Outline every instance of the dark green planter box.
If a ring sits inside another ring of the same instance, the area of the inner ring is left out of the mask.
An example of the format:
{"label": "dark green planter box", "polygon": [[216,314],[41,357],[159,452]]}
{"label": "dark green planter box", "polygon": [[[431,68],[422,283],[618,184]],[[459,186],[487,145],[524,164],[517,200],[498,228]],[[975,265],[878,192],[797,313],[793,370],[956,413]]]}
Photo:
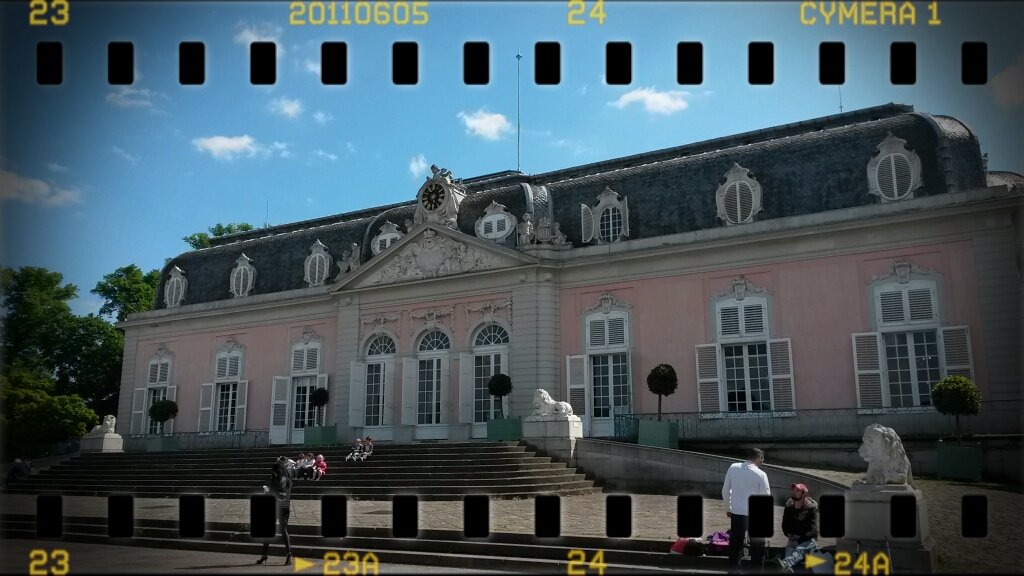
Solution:
{"label": "dark green planter box", "polygon": [[522,422],[520,417],[515,418],[497,419],[489,419],[487,422],[487,441],[517,441],[522,439]]}
{"label": "dark green planter box", "polygon": [[337,444],[337,425],[330,426],[318,426],[305,428],[303,445],[307,446],[328,446]]}
{"label": "dark green planter box", "polygon": [[964,442],[962,446],[958,446],[955,441],[947,442],[940,440],[938,444],[937,457],[937,477],[968,479],[977,482],[981,482],[982,460],[982,450],[978,442]]}
{"label": "dark green planter box", "polygon": [[663,422],[648,420],[639,420],[638,444],[642,445],[678,449],[679,427],[677,422]]}
{"label": "dark green planter box", "polygon": [[155,452],[176,451],[180,450],[180,446],[179,439],[174,436],[160,436],[147,439],[147,452]]}

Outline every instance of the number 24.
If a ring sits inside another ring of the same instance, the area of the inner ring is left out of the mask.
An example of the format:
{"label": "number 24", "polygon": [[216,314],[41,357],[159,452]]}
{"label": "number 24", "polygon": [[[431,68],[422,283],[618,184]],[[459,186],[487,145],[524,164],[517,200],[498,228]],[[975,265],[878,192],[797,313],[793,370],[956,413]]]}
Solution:
{"label": "number 24", "polygon": [[[570,0],[568,3],[569,11],[567,19],[569,25],[585,25],[585,19],[573,17],[582,15],[586,9],[584,0]],[[590,18],[598,20],[599,25],[603,25],[606,15],[603,9],[603,0],[597,0],[594,6],[589,13]]]}
{"label": "number 24", "polygon": [[[31,0],[30,7],[29,23],[33,26],[43,26],[47,25],[47,21],[45,17],[47,12],[47,4],[45,0]],[[66,25],[69,20],[69,7],[68,0],[52,0],[50,5],[56,14],[50,17],[50,21],[53,25],[60,26]]]}

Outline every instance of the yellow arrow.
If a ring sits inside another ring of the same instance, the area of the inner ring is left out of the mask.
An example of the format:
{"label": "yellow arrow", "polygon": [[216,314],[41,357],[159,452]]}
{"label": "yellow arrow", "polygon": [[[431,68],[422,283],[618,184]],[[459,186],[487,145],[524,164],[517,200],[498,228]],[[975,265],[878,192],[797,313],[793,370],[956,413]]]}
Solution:
{"label": "yellow arrow", "polygon": [[315,566],[315,563],[303,559],[295,556],[294,571],[298,572],[314,566]]}
{"label": "yellow arrow", "polygon": [[816,566],[826,563],[826,560],[813,555],[807,554],[805,557],[805,568],[810,569]]}

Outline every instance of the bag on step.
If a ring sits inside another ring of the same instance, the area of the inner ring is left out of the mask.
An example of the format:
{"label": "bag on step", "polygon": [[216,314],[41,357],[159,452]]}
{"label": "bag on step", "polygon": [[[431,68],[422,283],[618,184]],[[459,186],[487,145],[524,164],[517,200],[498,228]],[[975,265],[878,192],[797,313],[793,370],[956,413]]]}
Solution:
{"label": "bag on step", "polygon": [[707,550],[707,554],[719,556],[728,554],[728,549],[731,535],[731,531],[719,531],[708,536],[706,546]]}

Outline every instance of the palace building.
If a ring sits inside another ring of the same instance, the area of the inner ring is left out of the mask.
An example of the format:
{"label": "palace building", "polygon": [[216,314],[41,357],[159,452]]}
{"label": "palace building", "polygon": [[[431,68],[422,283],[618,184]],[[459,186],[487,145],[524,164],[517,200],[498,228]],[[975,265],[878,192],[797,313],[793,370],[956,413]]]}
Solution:
{"label": "palace building", "polygon": [[[210,247],[175,256],[162,270],[155,310],[133,314],[117,325],[125,330],[125,352],[117,424],[122,435],[182,432],[268,431],[270,444],[298,444],[317,419],[308,398],[318,386],[330,391],[324,423],[337,426],[339,442],[368,434],[383,441],[464,440],[486,436],[486,421],[498,415],[528,416],[537,387],[568,403],[583,420],[585,436],[611,437],[616,414],[657,412],[658,398],[647,389],[646,376],[659,363],[671,364],[680,378],[676,393],[663,398],[663,410],[727,424],[730,418],[791,419],[808,410],[934,415],[930,387],[948,375],[966,375],[979,386],[986,410],[1021,400],[1022,175],[989,171],[976,134],[961,120],[890,104],[537,175],[511,171],[465,179],[437,166],[406,202],[214,238]],[[147,417],[148,405],[161,398],[175,399],[180,412],[163,426]],[[984,424],[994,432],[1018,432],[1020,410],[996,411]],[[486,391],[491,374],[509,374],[514,388],[501,407]]]}

